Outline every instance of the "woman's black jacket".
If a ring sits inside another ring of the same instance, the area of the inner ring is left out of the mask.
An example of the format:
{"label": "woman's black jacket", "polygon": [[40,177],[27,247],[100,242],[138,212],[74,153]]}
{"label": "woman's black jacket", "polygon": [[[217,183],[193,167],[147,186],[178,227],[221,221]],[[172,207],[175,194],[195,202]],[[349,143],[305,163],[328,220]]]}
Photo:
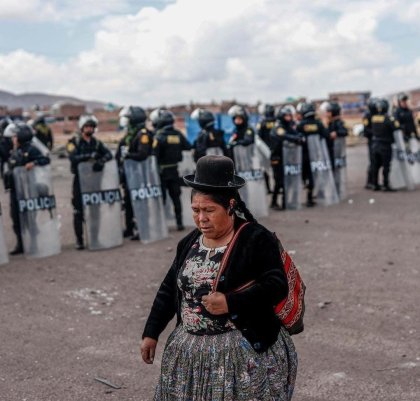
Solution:
{"label": "woman's black jacket", "polygon": [[[286,297],[288,292],[288,284],[281,259],[277,238],[269,231],[258,223],[249,223],[242,231],[233,247],[224,273],[221,277],[216,290],[226,295],[230,319],[257,352],[265,352],[277,339],[282,324],[276,316],[273,307]],[[173,317],[177,314],[177,325],[181,323],[180,307],[182,294],[177,285],[177,276],[189,250],[201,233],[196,229],[179,242],[176,255],[171,267],[160,287],[156,296],[142,336],[157,339]],[[237,292],[232,292],[252,280],[256,280],[255,284],[248,288]],[[237,219],[236,227],[244,221]]]}

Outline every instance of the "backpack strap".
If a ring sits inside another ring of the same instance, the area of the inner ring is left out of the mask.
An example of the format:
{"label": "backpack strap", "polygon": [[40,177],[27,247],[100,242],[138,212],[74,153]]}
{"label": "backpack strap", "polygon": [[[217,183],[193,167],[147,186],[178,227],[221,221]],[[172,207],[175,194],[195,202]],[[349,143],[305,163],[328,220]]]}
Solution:
{"label": "backpack strap", "polygon": [[224,253],[219,269],[218,273],[213,283],[212,290],[212,292],[215,292],[221,276],[224,272],[226,268],[228,259],[230,255],[234,245],[236,242],[239,235],[243,229],[244,227],[251,223],[245,222],[238,228],[234,235],[232,239],[229,243]]}

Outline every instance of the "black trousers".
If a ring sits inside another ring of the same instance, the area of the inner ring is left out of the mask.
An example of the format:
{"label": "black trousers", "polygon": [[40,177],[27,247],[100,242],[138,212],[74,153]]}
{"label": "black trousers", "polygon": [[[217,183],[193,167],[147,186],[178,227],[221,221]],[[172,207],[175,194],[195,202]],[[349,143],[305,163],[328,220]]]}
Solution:
{"label": "black trousers", "polygon": [[176,224],[179,226],[183,225],[182,212],[182,206],[180,197],[181,193],[180,178],[178,174],[177,168],[169,168],[163,170],[160,175],[162,190],[162,194],[164,205],[167,201],[167,194],[168,192],[174,206],[174,211],[176,220]]}
{"label": "black trousers", "polygon": [[79,180],[76,174],[73,181],[72,194],[73,218],[73,222],[74,230],[77,242],[83,243],[83,225],[84,219],[82,199],[80,189]]}
{"label": "black trousers", "polygon": [[12,227],[17,239],[17,245],[19,246],[23,246],[21,231],[21,228],[19,214],[19,205],[16,193],[13,189],[10,192],[10,216],[12,220]]}
{"label": "black trousers", "polygon": [[130,193],[130,192],[126,186],[124,184],[123,188],[124,196],[124,206],[125,222],[126,230],[131,233],[134,230],[135,226],[134,219],[134,215]]}
{"label": "black trousers", "polygon": [[368,156],[369,164],[367,174],[367,185],[372,185],[374,184],[373,173],[373,157],[372,144],[372,140],[370,139],[369,138],[367,143],[368,149]]}
{"label": "black trousers", "polygon": [[389,177],[391,165],[392,155],[392,148],[390,143],[374,141],[372,144],[372,149],[373,165],[372,172],[373,184],[378,187],[379,183],[379,171],[382,166],[383,182],[383,186],[389,186]]}
{"label": "black trousers", "polygon": [[281,189],[283,190],[282,193],[282,207],[285,208],[285,200],[284,179],[284,175],[283,164],[280,160],[277,164],[272,165],[273,176],[275,182],[272,196],[272,200],[271,204],[273,205],[277,204],[278,195]]}

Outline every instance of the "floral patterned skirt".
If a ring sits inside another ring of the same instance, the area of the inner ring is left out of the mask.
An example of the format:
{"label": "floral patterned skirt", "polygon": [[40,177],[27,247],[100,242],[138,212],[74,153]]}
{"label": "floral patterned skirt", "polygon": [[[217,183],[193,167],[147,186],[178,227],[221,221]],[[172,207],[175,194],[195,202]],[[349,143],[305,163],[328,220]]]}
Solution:
{"label": "floral patterned skirt", "polygon": [[291,401],[297,370],[297,355],[291,337],[285,329],[281,329],[277,342],[265,352],[260,354],[256,353],[238,329],[221,334],[201,336],[187,333],[180,324],[172,333],[167,342],[163,355],[160,379],[154,397],[154,401],[282,401]]}

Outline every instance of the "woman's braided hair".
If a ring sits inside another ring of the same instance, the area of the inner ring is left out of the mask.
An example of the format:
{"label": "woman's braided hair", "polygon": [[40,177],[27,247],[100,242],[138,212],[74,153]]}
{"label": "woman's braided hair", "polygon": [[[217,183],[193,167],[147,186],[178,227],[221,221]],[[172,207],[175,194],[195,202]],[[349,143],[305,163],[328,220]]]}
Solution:
{"label": "woman's braided hair", "polygon": [[205,195],[209,197],[216,203],[220,205],[226,209],[229,209],[230,205],[230,200],[233,199],[236,201],[233,210],[238,214],[242,214],[245,219],[250,222],[257,222],[257,221],[247,207],[245,203],[239,194],[238,190],[232,189],[225,190],[219,191],[208,191],[208,192],[192,189],[191,196],[191,201],[195,194],[201,194]]}

